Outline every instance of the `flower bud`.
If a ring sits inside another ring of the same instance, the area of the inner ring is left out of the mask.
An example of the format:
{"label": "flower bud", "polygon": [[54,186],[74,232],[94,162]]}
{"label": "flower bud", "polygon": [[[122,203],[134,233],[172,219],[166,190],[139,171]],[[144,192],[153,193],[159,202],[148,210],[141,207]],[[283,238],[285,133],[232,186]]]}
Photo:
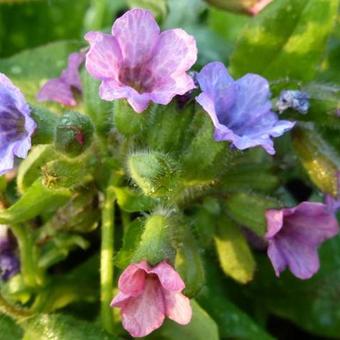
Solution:
{"label": "flower bud", "polygon": [[70,111],[64,114],[58,121],[55,133],[55,146],[57,150],[61,152],[66,154],[71,157],[75,157],[79,155],[86,150],[89,146],[91,144],[94,130],[92,123],[88,117],[79,113]]}
{"label": "flower bud", "polygon": [[146,220],[144,229],[139,246],[137,248],[133,257],[132,262],[137,262],[143,260],[145,260],[152,265],[154,265],[164,260],[168,260],[173,261],[175,256],[175,251],[172,245],[172,237],[171,218],[164,213],[160,212],[155,214],[151,216]]}
{"label": "flower bud", "polygon": [[266,7],[272,0],[207,0],[205,1],[216,7],[221,9],[238,13],[242,13],[250,15],[256,15]]}
{"label": "flower bud", "polygon": [[130,155],[128,159],[128,167],[130,175],[137,185],[141,188],[145,195],[155,197],[160,197],[169,195],[174,192],[178,167],[175,161],[169,157],[169,156],[159,152],[137,152]]}

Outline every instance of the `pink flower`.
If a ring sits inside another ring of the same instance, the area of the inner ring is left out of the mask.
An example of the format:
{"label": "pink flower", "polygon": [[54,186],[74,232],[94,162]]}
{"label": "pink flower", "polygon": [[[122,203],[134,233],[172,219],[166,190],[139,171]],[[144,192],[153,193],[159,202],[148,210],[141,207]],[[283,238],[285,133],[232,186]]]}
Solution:
{"label": "pink flower", "polygon": [[181,293],[185,286],[184,282],[176,271],[167,262],[163,261],[154,267],[150,267],[146,261],[142,261],[139,263],[129,265],[122,274],[119,279],[118,286],[120,291],[116,297],[112,300],[111,306],[121,308],[123,327],[134,337],[142,337],[147,335],[161,326],[166,316],[183,326],[190,322],[192,315],[190,300]]}
{"label": "pink flower", "polygon": [[62,72],[60,77],[48,80],[42,87],[37,96],[38,101],[54,101],[66,106],[76,106],[77,104],[73,91],[75,90],[81,93],[82,87],[80,78],[79,73],[79,66],[83,63],[85,58],[85,54],[81,52],[77,53],[73,53],[69,55],[67,68]]}
{"label": "pink flower", "polygon": [[84,36],[90,45],[90,49],[86,56],[86,68],[93,77],[102,81],[99,92],[100,97],[104,100],[110,101],[118,99],[126,98],[135,111],[139,113],[145,110],[151,101],[160,104],[167,105],[175,95],[182,95],[195,87],[194,82],[190,76],[186,73],[197,60],[197,50],[194,38],[181,29],[172,29],[160,33],[160,29],[151,13],[146,10],[134,9],[129,11],[115,21],[112,28],[112,34],[106,34],[99,32],[89,32]]}

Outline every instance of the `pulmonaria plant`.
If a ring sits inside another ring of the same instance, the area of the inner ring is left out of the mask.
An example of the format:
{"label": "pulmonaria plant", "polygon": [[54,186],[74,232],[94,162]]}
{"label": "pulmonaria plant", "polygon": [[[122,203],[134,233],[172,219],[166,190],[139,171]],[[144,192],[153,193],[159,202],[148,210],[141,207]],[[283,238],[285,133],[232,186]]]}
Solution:
{"label": "pulmonaria plant", "polygon": [[0,73],[0,175],[2,175],[14,168],[15,157],[26,158],[27,154],[31,147],[31,137],[36,128],[36,124],[31,117],[30,109],[23,95],[20,91],[5,75]]}
{"label": "pulmonaria plant", "polygon": [[194,82],[187,72],[195,62],[197,58],[197,50],[194,38],[181,29],[172,29],[160,33],[160,29],[151,13],[146,10],[134,9],[129,11],[115,21],[112,28],[112,34],[106,34],[99,32],[89,32],[84,36],[90,45],[90,49],[86,56],[86,67],[89,73],[95,78],[101,80],[99,93],[101,98],[108,101],[125,98],[136,112],[140,113],[146,109],[151,101],[155,103],[165,105],[169,103],[175,95],[182,95],[195,87]]}
{"label": "pulmonaria plant", "polygon": [[138,263],[129,265],[122,274],[119,279],[118,286],[120,293],[112,300],[111,307],[120,307],[122,317],[123,327],[134,337],[142,337],[147,335],[162,325],[165,318],[165,316],[182,325],[188,324],[191,320],[192,312],[190,304],[190,300],[181,293],[185,286],[184,282],[179,275],[165,260],[153,268],[145,261]]}
{"label": "pulmonaria plant", "polygon": [[20,271],[20,264],[18,258],[15,253],[15,249],[16,247],[14,239],[10,235],[8,227],[4,225],[0,225],[0,278],[5,281],[9,279]]}
{"label": "pulmonaria plant", "polygon": [[62,71],[60,77],[48,80],[42,87],[37,96],[38,101],[53,101],[61,104],[67,106],[77,106],[77,101],[75,97],[75,92],[82,93],[82,87],[79,73],[79,69],[85,58],[85,53],[81,52],[75,52],[70,55],[68,59],[68,64],[66,69]]}
{"label": "pulmonaria plant", "polygon": [[270,91],[268,81],[261,76],[254,74],[248,74],[236,81],[231,77],[223,64],[219,62],[213,62],[206,65],[197,75],[197,80],[202,92],[196,99],[197,101],[209,115],[215,127],[215,132],[214,137],[216,141],[230,141],[234,147],[240,150],[251,148],[257,146],[261,146],[270,154],[275,154],[272,137],[279,137],[294,126],[293,122],[278,119],[277,115],[271,111]]}
{"label": "pulmonaria plant", "polygon": [[339,230],[338,222],[332,213],[330,213],[324,204],[311,202],[303,202],[297,206],[292,208],[286,208],[278,210],[273,209],[266,211],[267,227],[267,232],[265,237],[268,241],[268,255],[275,270],[277,277],[288,266],[291,272],[297,277],[301,279],[308,279],[314,275],[319,269],[319,259],[317,249],[324,241],[333,237],[338,234]]}

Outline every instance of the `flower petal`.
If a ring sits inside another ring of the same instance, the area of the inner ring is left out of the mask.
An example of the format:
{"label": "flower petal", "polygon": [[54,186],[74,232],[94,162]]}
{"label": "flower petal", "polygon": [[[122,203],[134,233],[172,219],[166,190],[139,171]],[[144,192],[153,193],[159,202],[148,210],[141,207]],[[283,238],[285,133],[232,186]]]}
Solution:
{"label": "flower petal", "polygon": [[62,72],[61,77],[66,83],[80,91],[82,90],[81,82],[79,74],[79,68],[84,61],[85,59],[85,54],[81,52],[77,52],[70,54],[70,55],[68,59],[68,64],[66,69]]}
{"label": "flower petal", "polygon": [[132,264],[127,267],[121,275],[118,282],[118,286],[121,291],[125,294],[129,294],[131,296],[137,296],[143,291],[145,283],[146,275],[149,268],[147,262],[143,261],[138,264]]}
{"label": "flower petal", "polygon": [[292,273],[297,277],[301,279],[308,279],[314,275],[319,269],[319,260],[316,246],[312,246],[308,244],[303,243],[293,237],[280,237],[275,240],[277,247],[285,259]]}
{"label": "flower petal", "polygon": [[38,101],[54,101],[67,106],[76,106],[77,104],[73,94],[71,86],[59,78],[54,78],[56,79],[51,79],[46,82],[42,87],[37,96]]}
{"label": "flower petal", "polygon": [[279,277],[281,272],[286,268],[288,264],[284,256],[277,245],[275,241],[276,240],[271,240],[268,245],[267,254],[272,264],[275,271],[276,276]]}
{"label": "flower petal", "polygon": [[180,276],[171,265],[164,261],[162,261],[162,262],[148,272],[151,273],[156,274],[164,289],[177,292],[182,291],[185,287],[185,285],[183,281]]}
{"label": "flower petal", "polygon": [[116,40],[113,36],[99,32],[89,32],[85,35],[85,39],[90,43],[90,48],[86,55],[86,60],[85,65],[88,72],[95,78],[102,80],[108,80],[113,79],[118,81],[119,75],[119,66],[121,62],[122,57],[120,48]]}
{"label": "flower petal", "polygon": [[187,325],[191,321],[192,315],[192,309],[190,303],[190,299],[189,299],[181,293],[176,293],[172,292],[164,291],[166,314],[167,318],[168,317],[179,324],[183,325]]}
{"label": "flower petal", "polygon": [[156,75],[160,78],[173,75],[179,75],[189,70],[196,61],[197,59],[197,49],[195,39],[190,35],[181,29],[173,29],[162,32],[160,35],[151,60],[149,66],[155,76]]}
{"label": "flower petal", "polygon": [[132,9],[116,20],[112,28],[112,34],[119,44],[122,56],[123,63],[125,67],[132,68],[143,64],[150,59],[155,45],[156,45],[160,31],[159,27],[152,14],[148,10],[138,9]]}
{"label": "flower petal", "polygon": [[131,299],[122,307],[121,311],[123,327],[134,337],[142,337],[147,335],[162,325],[165,317],[165,311],[162,288],[159,284],[158,280],[152,279],[148,279],[145,284],[145,288],[142,294],[137,297]]}
{"label": "flower petal", "polygon": [[148,107],[150,100],[150,94],[146,93],[141,94],[131,87],[127,86],[120,86],[116,82],[112,80],[108,81],[104,80],[100,86],[99,93],[100,96],[103,100],[112,101],[112,100],[126,98],[135,111],[135,112],[140,113],[144,111]]}
{"label": "flower petal", "polygon": [[110,306],[113,307],[117,307],[121,308],[126,305],[129,300],[133,298],[130,294],[125,294],[121,292],[119,292],[113,299],[111,302]]}

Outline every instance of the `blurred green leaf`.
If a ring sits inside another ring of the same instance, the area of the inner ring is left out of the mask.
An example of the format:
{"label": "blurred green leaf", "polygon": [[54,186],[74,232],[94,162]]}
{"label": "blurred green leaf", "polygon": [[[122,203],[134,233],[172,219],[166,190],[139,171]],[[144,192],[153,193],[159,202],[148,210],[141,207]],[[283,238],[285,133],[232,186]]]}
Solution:
{"label": "blurred green leaf", "polygon": [[188,325],[184,326],[179,325],[170,320],[165,322],[164,326],[157,332],[154,335],[156,340],[160,336],[166,339],[171,340],[185,339],[206,340],[216,340],[220,339],[217,326],[215,322],[209,315],[195,300],[191,300],[191,303],[193,312],[193,316],[191,321]]}
{"label": "blurred green leaf", "polygon": [[25,332],[23,340],[44,340],[48,339],[63,340],[78,340],[82,339],[93,340],[113,340],[118,339],[114,336],[106,333],[98,326],[96,324],[81,320],[67,315],[55,314],[47,315],[49,314],[41,314],[34,318],[27,321],[25,328]]}
{"label": "blurred green leaf", "polygon": [[252,280],[254,273],[256,264],[251,251],[246,240],[237,225],[227,218],[219,219],[217,233],[215,237],[215,243],[217,252],[221,266],[226,275],[228,275],[237,281],[244,284]]}
{"label": "blurred green leaf", "polygon": [[53,211],[68,201],[71,196],[71,192],[66,189],[51,190],[44,186],[40,178],[38,178],[16,203],[7,209],[0,211],[0,224],[17,224],[31,219],[43,213]]}
{"label": "blurred green leaf", "polygon": [[13,320],[6,316],[2,314],[0,314],[0,337],[1,339],[12,340],[18,340],[22,339],[22,331],[21,329]]}
{"label": "blurred green leaf", "polygon": [[289,77],[295,80],[307,81],[312,80],[317,71],[317,67],[325,48],[327,39],[335,23],[339,0],[322,0],[318,1],[302,0],[277,0],[252,23],[248,27],[243,33],[231,58],[231,73],[238,78],[249,72],[258,73],[270,79]]}
{"label": "blurred green leaf", "polygon": [[267,209],[276,208],[280,206],[280,202],[279,202],[273,198],[257,194],[251,193],[241,192],[237,192],[239,193],[231,194],[226,200],[227,214],[239,224],[248,227],[260,236],[264,235],[266,231],[266,224],[265,213]]}
{"label": "blurred green leaf", "polygon": [[22,91],[30,103],[36,103],[36,96],[41,86],[49,79],[59,76],[62,69],[66,66],[69,54],[80,49],[83,45],[82,43],[75,41],[60,41],[36,48],[24,51],[6,59],[0,59],[0,72],[5,73]]}
{"label": "blurred green leaf", "polygon": [[308,280],[300,280],[294,277],[287,271],[281,274],[280,280],[275,277],[273,268],[266,256],[258,256],[260,270],[257,273],[256,279],[252,285],[248,288],[247,296],[255,300],[261,309],[267,308],[271,312],[279,316],[290,320],[308,331],[323,337],[337,338],[340,333],[340,306],[338,302],[340,297],[339,283],[340,277],[340,236],[326,242],[320,249],[320,271],[312,278]]}

